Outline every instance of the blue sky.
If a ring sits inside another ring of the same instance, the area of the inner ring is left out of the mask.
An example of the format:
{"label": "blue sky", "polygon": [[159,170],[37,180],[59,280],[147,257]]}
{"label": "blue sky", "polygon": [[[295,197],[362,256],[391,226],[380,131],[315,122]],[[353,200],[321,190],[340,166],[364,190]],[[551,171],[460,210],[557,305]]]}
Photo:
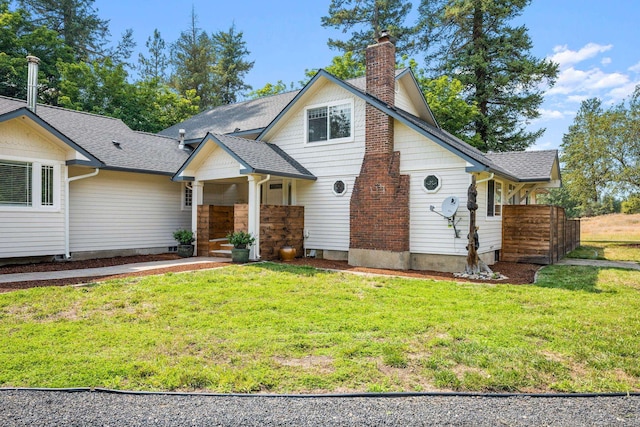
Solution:
{"label": "blue sky", "polygon": [[[637,45],[640,40],[640,2],[633,0],[534,0],[516,23],[526,25],[533,42],[533,54],[538,57],[549,57],[560,64],[560,75],[555,87],[546,90],[545,101],[541,108],[542,117],[531,124],[533,128],[547,127],[547,131],[532,149],[557,148],[573,119],[581,101],[590,97],[599,97],[606,103],[616,103],[629,96],[640,81],[640,50]],[[229,1],[195,0],[188,2],[157,0],[96,0],[94,4],[102,18],[109,19],[114,40],[127,28],[132,28],[139,50],[144,51],[146,41],[156,27],[168,43],[176,40],[180,32],[189,28],[192,4],[198,16],[200,27],[209,33],[228,29],[233,23],[243,34],[255,65],[245,81],[257,89],[270,81],[298,82],[304,78],[304,70],[326,66],[338,52],[328,49],[326,42],[329,37],[337,38],[344,37],[340,31],[322,28],[319,18],[327,13],[330,0],[241,0]],[[412,2],[416,8],[419,0]]]}

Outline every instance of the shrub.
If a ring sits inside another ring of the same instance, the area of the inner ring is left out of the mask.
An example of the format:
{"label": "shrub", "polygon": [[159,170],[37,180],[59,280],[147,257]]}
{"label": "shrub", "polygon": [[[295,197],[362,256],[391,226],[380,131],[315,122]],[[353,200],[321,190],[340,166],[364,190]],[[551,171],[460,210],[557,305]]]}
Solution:
{"label": "shrub", "polygon": [[631,195],[627,200],[622,203],[622,213],[627,214],[635,214],[640,213],[640,194]]}
{"label": "shrub", "polygon": [[183,229],[182,229],[175,231],[173,234],[174,239],[179,242],[180,245],[190,245],[195,239],[193,232],[189,230]]}

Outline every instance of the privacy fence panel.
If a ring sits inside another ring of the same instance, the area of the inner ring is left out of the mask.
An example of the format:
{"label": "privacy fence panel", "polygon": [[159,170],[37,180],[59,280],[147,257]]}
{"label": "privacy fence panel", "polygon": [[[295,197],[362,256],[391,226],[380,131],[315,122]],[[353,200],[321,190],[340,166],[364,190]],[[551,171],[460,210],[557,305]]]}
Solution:
{"label": "privacy fence panel", "polygon": [[571,220],[567,219],[564,209],[559,207],[546,205],[505,205],[503,209],[503,232],[501,256],[501,261],[541,264],[545,265],[555,263],[561,259],[569,252],[580,245],[580,224],[578,220]]}

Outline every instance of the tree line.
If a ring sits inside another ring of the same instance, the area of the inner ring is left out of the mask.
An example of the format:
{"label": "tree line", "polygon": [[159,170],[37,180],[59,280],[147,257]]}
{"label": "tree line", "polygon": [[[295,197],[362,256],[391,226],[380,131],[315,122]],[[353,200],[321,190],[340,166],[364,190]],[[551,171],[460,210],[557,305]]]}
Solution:
{"label": "tree line", "polygon": [[0,0],[0,95],[26,99],[26,55],[34,55],[41,59],[38,82],[39,102],[119,118],[135,130],[157,132],[211,107],[236,102],[238,95],[251,88],[242,81],[254,63],[245,59],[249,54],[241,32],[231,25],[227,31],[218,31],[210,34],[199,27],[196,12],[192,10],[190,27],[183,31],[175,42],[168,44],[156,29],[146,42],[147,52],[139,54],[136,62],[131,57],[135,47],[132,30],[127,30],[116,43],[112,43],[108,20],[101,19],[93,6],[94,0],[18,0],[14,9],[10,0]]}
{"label": "tree line", "polygon": [[570,216],[574,217],[599,215],[617,212],[630,213],[640,213],[640,84],[629,99],[607,107],[600,98],[593,98],[583,101],[573,123],[563,138],[561,146],[561,160],[563,164],[563,175],[564,187],[550,193],[545,201],[565,207]]}

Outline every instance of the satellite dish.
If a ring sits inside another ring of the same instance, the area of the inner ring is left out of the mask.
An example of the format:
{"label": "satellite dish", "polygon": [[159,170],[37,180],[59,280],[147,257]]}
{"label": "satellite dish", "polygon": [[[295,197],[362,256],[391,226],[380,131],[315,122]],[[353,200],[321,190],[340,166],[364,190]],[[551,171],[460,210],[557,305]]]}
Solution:
{"label": "satellite dish", "polygon": [[454,216],[459,206],[459,202],[457,196],[447,196],[442,203],[442,207],[441,209],[442,215],[449,218]]}

